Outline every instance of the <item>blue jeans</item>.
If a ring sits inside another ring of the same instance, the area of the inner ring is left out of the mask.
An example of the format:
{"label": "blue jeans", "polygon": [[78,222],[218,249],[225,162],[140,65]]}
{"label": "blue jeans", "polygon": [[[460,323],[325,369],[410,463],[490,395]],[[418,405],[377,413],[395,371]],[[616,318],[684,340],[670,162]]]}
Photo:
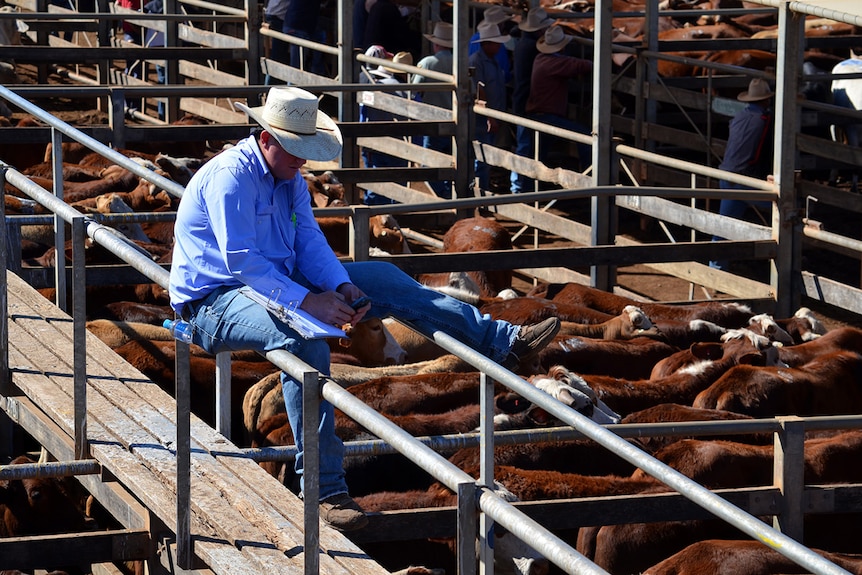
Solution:
{"label": "blue jeans", "polygon": [[[407,160],[367,148],[363,148],[362,153],[366,166],[370,168],[405,167],[408,165]],[[367,189],[364,196],[363,203],[367,205],[382,205],[391,204],[396,202],[384,196],[376,194],[372,189]],[[404,181],[402,182],[395,182],[405,187],[408,182]]]}
{"label": "blue jeans", "polygon": [[[443,136],[423,136],[422,143],[423,147],[429,149],[449,154],[452,152],[451,137]],[[448,181],[433,181],[428,183],[437,196],[444,199],[452,199],[452,182]]]}
{"label": "blue jeans", "polygon": [[[516,131],[516,146],[515,153],[520,156],[524,157],[533,158],[534,154],[534,140],[535,132],[532,130],[523,126],[517,126]],[[533,179],[513,171],[510,174],[510,192],[513,193],[529,192],[533,191]]]}
{"label": "blue jeans", "polygon": [[[749,202],[742,200],[737,200],[723,199],[720,201],[719,214],[723,216],[731,217],[742,220],[749,206],[759,209],[770,211],[773,203],[766,201],[759,201]],[[729,264],[729,260],[714,260],[709,262],[709,266],[714,269],[722,270],[727,268]],[[720,180],[719,185],[721,189],[750,189],[738,184],[732,183],[725,180]],[[711,241],[720,241],[726,239],[718,235],[714,235]]]}
{"label": "blue jeans", "polygon": [[[568,118],[547,113],[533,114],[532,119],[563,129],[584,134],[589,134],[589,130],[579,123]],[[545,134],[541,134],[539,142],[540,149],[539,160],[548,165],[547,158],[552,147],[569,141]],[[589,144],[577,143],[579,159],[579,171],[590,165],[591,161],[592,148]]]}
{"label": "blue jeans", "polygon": [[[352,282],[373,299],[368,317],[392,316],[409,322],[427,336],[438,330],[443,331],[498,362],[505,359],[518,331],[517,327],[504,321],[493,320],[487,315],[483,315],[474,307],[423,286],[392,264],[381,262],[357,262],[344,264]],[[283,349],[295,355],[325,375],[329,374],[330,351],[326,340],[307,340],[268,313],[263,307],[238,292],[238,286],[218,289],[192,305],[188,320],[194,328],[193,342],[211,353],[249,349],[262,352]],[[334,407],[326,401],[320,403],[320,499],[347,492],[343,468],[343,444],[334,431]],[[300,383],[282,372],[281,378],[287,413],[298,450],[295,466],[296,473],[301,477],[303,466],[302,407],[302,389]],[[297,272],[292,279],[309,287],[307,281]]]}

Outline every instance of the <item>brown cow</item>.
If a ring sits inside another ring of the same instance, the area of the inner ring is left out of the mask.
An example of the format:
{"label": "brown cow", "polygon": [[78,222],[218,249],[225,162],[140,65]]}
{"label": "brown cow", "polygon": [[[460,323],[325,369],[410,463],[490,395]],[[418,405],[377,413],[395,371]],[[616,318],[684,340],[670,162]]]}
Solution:
{"label": "brown cow", "polygon": [[[451,253],[508,250],[512,250],[511,234],[502,224],[491,218],[477,217],[461,219],[454,223],[444,236],[443,241],[443,253]],[[471,271],[466,273],[479,288],[479,296],[484,297],[493,297],[512,286],[512,270],[490,270],[488,271]],[[429,287],[449,284],[449,274],[445,273],[438,274],[422,274],[418,280]]]}
{"label": "brown cow", "polygon": [[[13,537],[89,531],[93,526],[86,516],[84,510],[85,495],[76,492],[74,483],[68,478],[33,478],[20,480],[0,480],[0,537]],[[31,464],[35,462],[24,455],[11,460],[11,464]]]}
{"label": "brown cow", "polygon": [[[758,541],[750,540],[718,540],[712,539],[695,543],[644,571],[642,575],[712,575],[722,573],[734,573],[750,575],[768,575],[798,573],[802,572],[800,566],[780,553]],[[857,575],[862,574],[862,557],[811,549],[833,563]]]}

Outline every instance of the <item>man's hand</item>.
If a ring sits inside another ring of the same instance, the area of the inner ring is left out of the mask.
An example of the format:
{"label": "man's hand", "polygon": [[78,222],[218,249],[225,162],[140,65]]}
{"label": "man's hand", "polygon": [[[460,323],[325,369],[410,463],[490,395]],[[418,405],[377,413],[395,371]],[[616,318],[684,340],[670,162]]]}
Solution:
{"label": "man's hand", "polygon": [[355,312],[348,303],[364,294],[354,284],[342,284],[337,291],[328,291],[316,294],[309,292],[299,307],[325,323],[341,327],[348,323],[354,325],[362,319],[370,308],[369,304]]}

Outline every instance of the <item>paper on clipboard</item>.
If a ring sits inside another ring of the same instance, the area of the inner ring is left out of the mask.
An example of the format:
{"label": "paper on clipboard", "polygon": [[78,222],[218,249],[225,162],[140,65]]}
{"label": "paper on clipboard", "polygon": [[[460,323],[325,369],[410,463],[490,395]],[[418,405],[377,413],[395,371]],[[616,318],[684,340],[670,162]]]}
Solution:
{"label": "paper on clipboard", "polygon": [[348,338],[347,334],[341,329],[332,325],[325,324],[310,314],[301,309],[296,305],[289,307],[280,304],[275,297],[266,297],[249,287],[245,287],[238,290],[245,296],[262,305],[277,318],[288,325],[306,339],[316,339],[330,337]]}

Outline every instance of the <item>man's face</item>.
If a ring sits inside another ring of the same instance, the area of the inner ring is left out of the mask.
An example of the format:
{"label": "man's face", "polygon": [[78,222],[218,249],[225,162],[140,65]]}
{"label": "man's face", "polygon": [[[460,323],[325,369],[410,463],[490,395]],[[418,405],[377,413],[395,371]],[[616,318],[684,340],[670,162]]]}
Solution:
{"label": "man's face", "polygon": [[265,131],[260,135],[261,150],[263,155],[275,177],[282,180],[289,180],[294,178],[299,170],[307,161],[284,150],[275,138],[269,132]]}

